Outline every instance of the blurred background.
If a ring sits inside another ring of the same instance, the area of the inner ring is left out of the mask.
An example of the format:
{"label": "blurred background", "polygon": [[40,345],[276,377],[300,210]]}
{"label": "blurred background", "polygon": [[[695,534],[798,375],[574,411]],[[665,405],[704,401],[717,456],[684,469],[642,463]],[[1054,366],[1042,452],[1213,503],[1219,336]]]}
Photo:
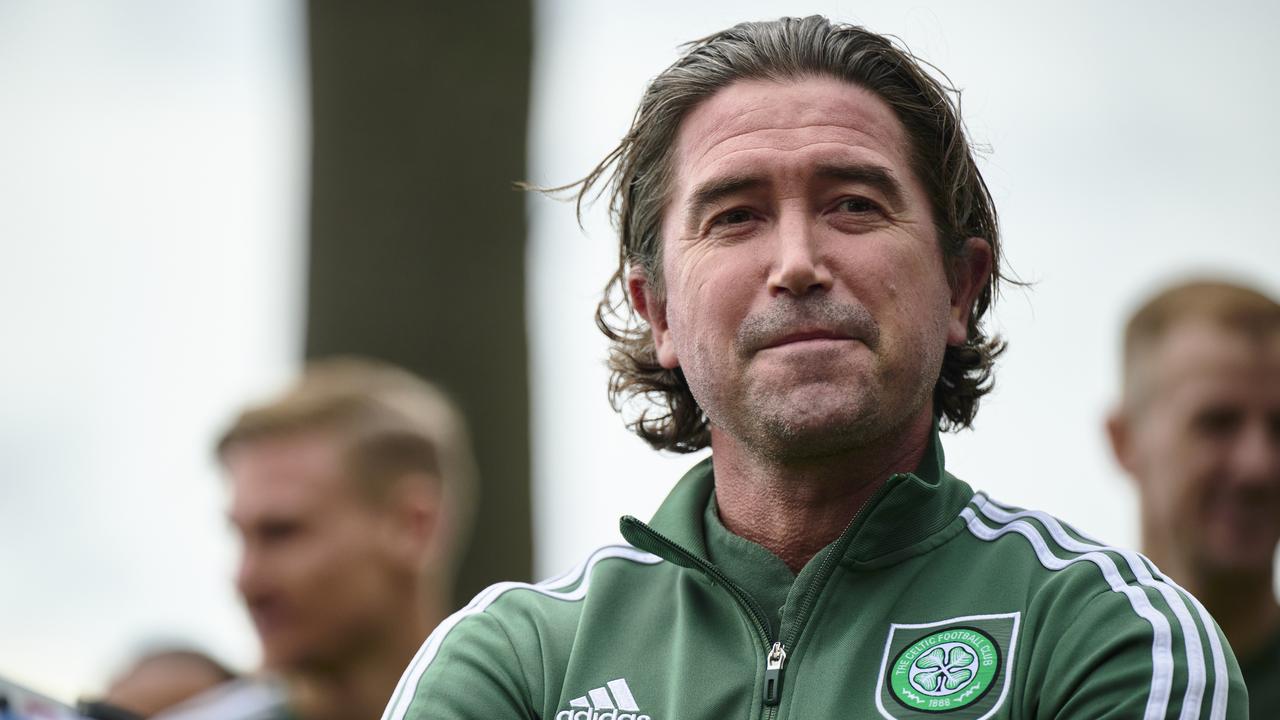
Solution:
{"label": "blurred background", "polygon": [[471,417],[486,492],[460,594],[470,595],[493,580],[539,578],[572,566],[592,547],[615,540],[618,515],[648,516],[694,457],[655,454],[628,433],[606,403],[605,345],[591,314],[617,254],[603,204],[590,208],[580,230],[570,205],[512,190],[513,180],[559,185],[584,175],[624,134],[645,82],[677,57],[678,45],[742,20],[817,12],[895,35],[963,89],[963,111],[1003,222],[1009,267],[1032,288],[1006,288],[993,319],[1010,344],[974,431],[944,438],[951,471],[1006,502],[1045,509],[1117,545],[1136,545],[1136,504],[1107,447],[1101,423],[1118,390],[1120,326],[1136,301],[1171,279],[1209,272],[1280,293],[1280,247],[1273,211],[1280,204],[1276,26],[1280,10],[1268,4],[935,2],[592,2],[585,0],[372,5],[300,0],[0,0],[0,590],[0,674],[65,700],[101,688],[112,669],[143,643],[167,638],[196,643],[241,670],[258,662],[253,632],[231,586],[237,546],[225,519],[226,490],[209,446],[237,409],[287,381],[307,357],[355,351],[399,362],[446,386]]}

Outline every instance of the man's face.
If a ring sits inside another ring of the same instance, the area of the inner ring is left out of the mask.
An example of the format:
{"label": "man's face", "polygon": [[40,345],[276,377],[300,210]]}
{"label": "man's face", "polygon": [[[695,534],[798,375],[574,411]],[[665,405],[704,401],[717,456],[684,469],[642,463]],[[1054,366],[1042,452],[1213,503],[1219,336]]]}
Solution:
{"label": "man's face", "polygon": [[906,131],[885,102],[862,88],[828,77],[783,82],[739,80],[696,107],[681,124],[676,143],[673,186],[662,224],[665,295],[651,291],[637,274],[631,277],[631,294],[652,327],[661,365],[681,368],[696,398],[714,426],[758,450],[780,457],[815,458],[857,447],[927,417],[946,344],[964,342],[970,302],[990,268],[989,247],[972,239],[956,293],[949,286],[926,193],[911,169]]}
{"label": "man's face", "polygon": [[414,574],[390,549],[391,518],[358,493],[341,460],[336,440],[326,433],[314,431],[250,441],[232,449],[226,460],[234,495],[230,516],[243,541],[237,584],[262,642],[265,665],[280,669],[302,669],[329,666],[359,653],[363,644],[381,639],[394,616],[392,599],[402,597]]}
{"label": "man's face", "polygon": [[1171,539],[1173,550],[1188,570],[1213,574],[1259,573],[1269,571],[1280,534],[1280,332],[1261,341],[1199,321],[1173,327],[1137,369],[1146,373],[1146,398],[1128,420],[1129,446],[1120,459],[1138,481],[1144,524]]}

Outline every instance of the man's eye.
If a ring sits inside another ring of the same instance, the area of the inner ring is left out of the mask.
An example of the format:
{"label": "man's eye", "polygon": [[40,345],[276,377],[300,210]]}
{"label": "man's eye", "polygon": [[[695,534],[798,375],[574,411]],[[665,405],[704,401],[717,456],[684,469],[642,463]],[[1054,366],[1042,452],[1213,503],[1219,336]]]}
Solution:
{"label": "man's eye", "polygon": [[260,536],[262,540],[272,542],[280,542],[288,540],[301,534],[302,529],[300,524],[292,522],[284,522],[270,522],[262,524],[258,530]]}
{"label": "man's eye", "polygon": [[840,200],[839,211],[854,213],[861,213],[878,212],[880,209],[876,203],[868,199],[859,197],[851,197]]}
{"label": "man's eye", "polygon": [[726,212],[715,219],[715,224],[722,225],[731,225],[744,223],[750,221],[752,217],[750,211],[743,209],[737,209]]}
{"label": "man's eye", "polygon": [[1242,413],[1231,407],[1216,407],[1206,409],[1196,415],[1193,420],[1195,428],[1202,434],[1214,437],[1224,437],[1235,433],[1244,419]]}

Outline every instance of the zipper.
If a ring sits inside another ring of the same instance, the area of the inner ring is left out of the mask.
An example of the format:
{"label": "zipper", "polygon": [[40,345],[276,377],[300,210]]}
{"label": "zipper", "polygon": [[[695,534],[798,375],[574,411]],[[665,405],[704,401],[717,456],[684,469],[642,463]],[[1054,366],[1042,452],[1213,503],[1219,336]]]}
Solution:
{"label": "zipper", "polygon": [[769,706],[776,706],[780,700],[781,692],[782,673],[786,658],[785,648],[781,642],[775,642],[766,656],[766,669],[764,681],[764,703]]}
{"label": "zipper", "polygon": [[777,706],[780,701],[787,647],[794,647],[822,588],[852,540],[854,525],[858,522],[866,508],[881,497],[894,479],[896,475],[885,482],[861,504],[830,550],[825,554],[800,600],[790,623],[785,623],[787,630],[786,637],[775,642],[766,658],[765,689],[766,720],[773,720],[777,712]]}

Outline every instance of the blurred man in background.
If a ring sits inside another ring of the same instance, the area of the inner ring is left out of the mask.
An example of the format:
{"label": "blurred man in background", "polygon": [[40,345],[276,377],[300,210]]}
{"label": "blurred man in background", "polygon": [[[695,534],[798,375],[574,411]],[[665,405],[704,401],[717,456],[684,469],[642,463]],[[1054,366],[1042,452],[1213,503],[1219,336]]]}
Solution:
{"label": "blurred man in background", "polygon": [[1107,421],[1115,456],[1135,481],[1140,500],[1143,549],[1150,559],[1203,602],[1221,626],[1239,658],[1249,693],[1252,717],[1280,718],[1280,609],[1273,588],[1274,556],[1280,537],[1280,304],[1256,290],[1222,282],[1199,281],[1182,284],[1161,292],[1138,310],[1125,329],[1122,403]]}
{"label": "blurred man in background", "polygon": [[95,720],[131,720],[151,717],[234,679],[235,674],[210,657],[197,651],[179,648],[166,648],[144,653],[114,680],[102,698],[80,704],[80,713]]}
{"label": "blurred man in background", "polygon": [[305,720],[364,720],[378,715],[420,642],[450,610],[454,559],[458,556],[473,488],[473,461],[461,415],[437,389],[399,368],[367,360],[337,359],[310,364],[298,383],[270,403],[246,410],[220,440],[216,450],[230,477],[233,496],[230,517],[243,541],[237,584],[260,637],[266,669],[280,675],[287,689],[288,715]]}

